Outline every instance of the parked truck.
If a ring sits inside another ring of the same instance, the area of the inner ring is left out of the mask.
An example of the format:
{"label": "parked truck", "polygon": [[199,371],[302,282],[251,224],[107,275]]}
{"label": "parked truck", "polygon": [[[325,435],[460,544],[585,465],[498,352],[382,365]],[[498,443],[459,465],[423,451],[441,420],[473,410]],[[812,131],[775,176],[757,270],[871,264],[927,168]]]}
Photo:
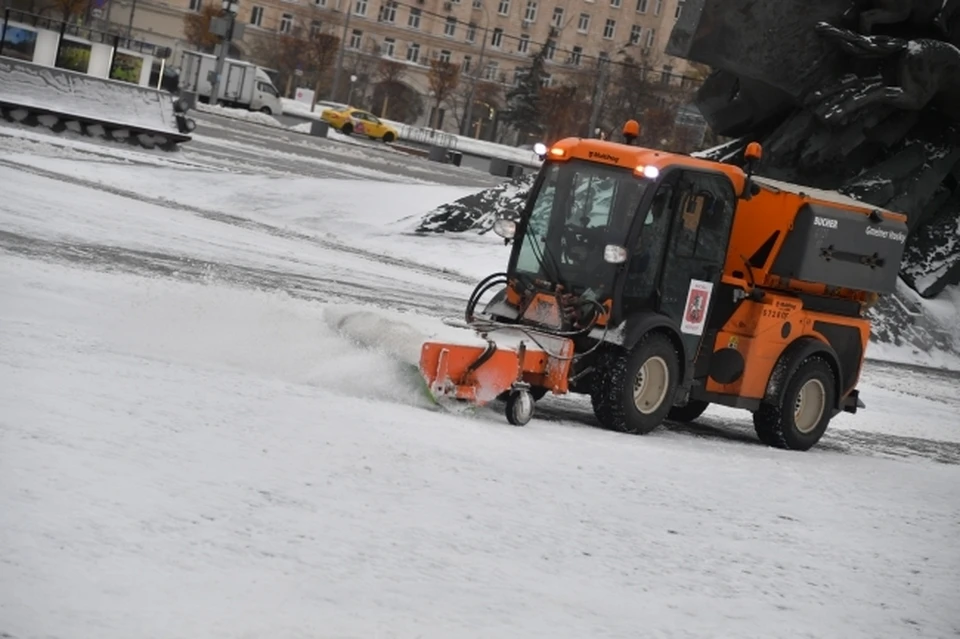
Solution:
{"label": "parked truck", "polygon": [[213,79],[215,75],[217,61],[215,56],[198,52],[188,51],[182,54],[180,78],[180,91],[196,92],[200,101],[229,107],[240,108],[276,115],[282,114],[283,110],[280,94],[274,85],[266,70],[249,62],[228,58],[225,62],[222,79],[216,99],[211,98]]}

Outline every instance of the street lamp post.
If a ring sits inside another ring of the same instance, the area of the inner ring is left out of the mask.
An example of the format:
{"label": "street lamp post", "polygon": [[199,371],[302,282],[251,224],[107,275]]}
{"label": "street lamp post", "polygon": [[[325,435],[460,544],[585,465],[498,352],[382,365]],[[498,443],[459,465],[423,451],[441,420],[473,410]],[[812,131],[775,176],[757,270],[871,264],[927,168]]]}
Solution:
{"label": "street lamp post", "polygon": [[467,101],[466,111],[461,128],[461,135],[469,135],[471,124],[475,91],[478,78],[483,68],[483,61],[488,34],[489,22],[489,17],[485,3],[481,3],[481,7],[484,15],[484,23],[483,38],[477,69],[473,76]]}
{"label": "street lamp post", "polygon": [[347,105],[349,106],[351,103],[353,90],[354,90],[355,83],[358,79],[357,75],[353,74],[350,77],[350,88],[348,94]]}
{"label": "street lamp post", "polygon": [[347,0],[347,8],[340,45],[338,52],[336,66],[330,96],[330,100],[335,102],[340,80],[340,75],[343,64],[343,60],[353,6],[353,0]]}
{"label": "street lamp post", "polygon": [[229,48],[233,35],[235,22],[239,7],[239,0],[222,0],[222,8],[226,14],[227,24],[225,36],[223,38],[218,53],[215,72],[211,88],[210,104],[215,105],[219,99],[219,95],[222,77]]}

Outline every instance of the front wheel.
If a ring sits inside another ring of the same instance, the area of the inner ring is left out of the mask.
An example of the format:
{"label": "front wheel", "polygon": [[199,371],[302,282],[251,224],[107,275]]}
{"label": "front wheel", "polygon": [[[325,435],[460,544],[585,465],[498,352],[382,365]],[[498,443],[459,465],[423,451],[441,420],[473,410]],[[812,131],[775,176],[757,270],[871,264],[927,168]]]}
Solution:
{"label": "front wheel", "polygon": [[600,374],[599,385],[592,399],[596,415],[602,426],[608,429],[634,434],[647,434],[660,425],[670,411],[679,381],[679,356],[675,347],[668,337],[660,333],[647,334],[630,352],[606,360]]}
{"label": "front wheel", "polygon": [[272,115],[272,110],[267,106],[263,106],[260,110],[260,112],[266,115]]}
{"label": "front wheel", "polygon": [[382,140],[384,143],[388,143],[388,144],[393,142],[395,138],[393,133],[389,132],[388,132],[383,135]]}
{"label": "front wheel", "polygon": [[353,131],[353,127],[351,123],[346,123],[341,127],[340,131],[343,135],[347,135],[347,136],[351,135]]}
{"label": "front wheel", "polygon": [[833,372],[830,366],[822,357],[812,356],[804,361],[791,378],[776,404],[764,402],[754,414],[755,431],[762,442],[773,447],[791,450],[806,451],[815,445],[823,435],[833,415],[833,407],[836,403],[836,387]]}

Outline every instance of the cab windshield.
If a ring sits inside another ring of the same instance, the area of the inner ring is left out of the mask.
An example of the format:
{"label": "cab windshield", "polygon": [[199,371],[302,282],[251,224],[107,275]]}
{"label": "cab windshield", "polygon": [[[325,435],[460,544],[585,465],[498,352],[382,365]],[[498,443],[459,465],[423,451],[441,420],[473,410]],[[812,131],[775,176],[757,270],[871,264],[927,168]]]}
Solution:
{"label": "cab windshield", "polygon": [[566,289],[579,293],[591,288],[596,293],[609,293],[618,266],[604,261],[604,250],[607,245],[626,246],[629,231],[649,181],[635,176],[631,169],[603,165],[575,159],[549,164],[534,202],[517,255],[515,269],[516,273],[563,285]]}

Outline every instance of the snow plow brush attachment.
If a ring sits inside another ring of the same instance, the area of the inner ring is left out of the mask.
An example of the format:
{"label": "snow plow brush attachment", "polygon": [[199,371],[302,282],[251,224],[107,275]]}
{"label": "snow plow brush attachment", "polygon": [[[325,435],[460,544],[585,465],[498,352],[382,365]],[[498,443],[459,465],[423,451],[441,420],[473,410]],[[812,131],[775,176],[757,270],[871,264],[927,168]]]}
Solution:
{"label": "snow plow brush attachment", "polygon": [[498,343],[486,337],[486,346],[479,345],[427,342],[421,348],[420,371],[434,400],[442,404],[444,400],[482,406],[498,399],[505,400],[507,422],[517,426],[525,425],[533,417],[535,397],[547,391],[563,395],[568,389],[568,374],[574,348],[572,340],[524,330],[515,345],[506,341]]}

